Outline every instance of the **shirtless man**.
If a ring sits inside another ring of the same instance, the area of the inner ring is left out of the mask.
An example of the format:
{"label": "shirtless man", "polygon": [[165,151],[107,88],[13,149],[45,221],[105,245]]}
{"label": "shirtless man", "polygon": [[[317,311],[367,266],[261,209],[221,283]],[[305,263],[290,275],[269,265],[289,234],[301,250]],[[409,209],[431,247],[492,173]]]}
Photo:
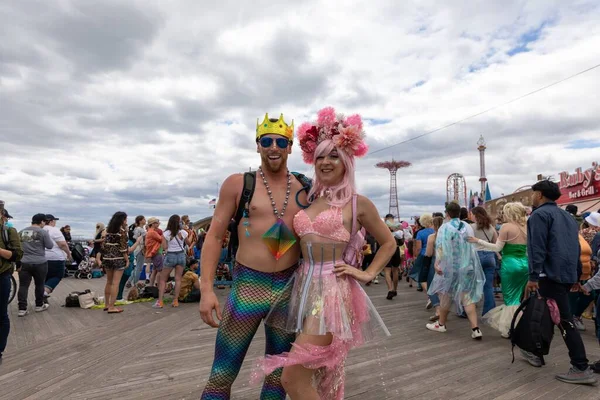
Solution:
{"label": "shirtless man", "polygon": [[[244,186],[244,174],[231,175],[223,183],[210,227],[204,242],[201,259],[201,300],[199,308],[202,320],[212,327],[218,327],[212,371],[201,399],[229,399],[232,385],[238,374],[249,346],[258,328],[271,309],[271,302],[278,298],[296,269],[300,253],[299,241],[286,249],[283,242],[274,247],[272,238],[291,233],[293,217],[302,207],[297,203],[306,204],[306,194],[301,183],[287,170],[287,158],[292,151],[293,123],[289,126],[283,121],[283,115],[278,119],[268,119],[268,113],[256,131],[257,151],[261,157],[261,167],[256,173],[254,193],[238,226],[239,245],[233,275],[234,283],[222,313],[218,300],[213,289],[216,267],[220,257],[222,240],[239,204]],[[290,350],[295,334],[282,331],[265,325],[266,345],[266,354],[279,354]],[[285,399],[286,394],[280,383],[281,372],[281,368],[265,378],[260,400]],[[274,310],[272,312],[284,314],[287,310]],[[262,239],[265,232],[271,240]],[[214,320],[213,309],[219,322]]]}

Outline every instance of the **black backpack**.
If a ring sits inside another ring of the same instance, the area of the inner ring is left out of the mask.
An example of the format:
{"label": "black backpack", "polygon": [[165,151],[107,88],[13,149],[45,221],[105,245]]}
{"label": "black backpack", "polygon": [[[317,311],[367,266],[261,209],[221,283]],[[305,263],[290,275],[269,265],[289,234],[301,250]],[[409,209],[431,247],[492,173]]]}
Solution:
{"label": "black backpack", "polygon": [[135,242],[134,235],[135,228],[136,228],[135,224],[130,224],[128,228],[128,239],[134,242]]}
{"label": "black backpack", "polygon": [[[242,194],[240,198],[234,218],[230,223],[227,230],[230,232],[229,247],[231,249],[229,257],[235,256],[239,243],[238,230],[238,226],[245,212],[249,211],[249,205],[254,194],[256,179],[256,171],[244,173],[244,184]],[[299,205],[298,196],[303,190],[308,194],[312,185],[312,180],[304,175],[296,172],[291,172],[303,186],[301,190],[296,195],[296,201]]]}
{"label": "black backpack", "polygon": [[[554,324],[551,317],[550,311],[545,298],[540,298],[535,292],[532,295],[523,301],[515,313],[512,320],[510,330],[510,335],[512,346],[513,364],[514,362],[514,347],[516,346],[523,350],[531,353],[540,358],[542,365],[545,365],[544,356],[548,354],[554,333]],[[517,318],[522,311],[522,315],[517,324]]]}

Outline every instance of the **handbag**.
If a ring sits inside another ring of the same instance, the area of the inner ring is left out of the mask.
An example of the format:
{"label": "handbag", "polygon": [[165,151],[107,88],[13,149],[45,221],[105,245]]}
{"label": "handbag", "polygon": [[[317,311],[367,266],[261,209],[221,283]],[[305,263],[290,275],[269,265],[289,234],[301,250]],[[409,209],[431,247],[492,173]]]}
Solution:
{"label": "handbag", "polygon": [[86,290],[86,292],[78,296],[79,307],[84,309],[88,309],[95,305],[96,303],[95,301],[96,295],[93,291]]}

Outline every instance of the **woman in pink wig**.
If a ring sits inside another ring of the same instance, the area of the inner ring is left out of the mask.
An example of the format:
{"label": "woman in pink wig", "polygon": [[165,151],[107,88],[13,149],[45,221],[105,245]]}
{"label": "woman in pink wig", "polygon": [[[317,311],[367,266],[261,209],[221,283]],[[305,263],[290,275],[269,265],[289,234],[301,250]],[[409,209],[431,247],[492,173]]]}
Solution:
{"label": "woman in pink wig", "polygon": [[[309,195],[310,206],[294,216],[294,229],[300,240],[303,261],[290,282],[289,289],[276,301],[287,302],[288,311],[284,316],[280,313],[267,316],[266,323],[274,327],[296,332],[297,336],[290,352],[261,359],[253,375],[253,380],[259,380],[262,375],[283,366],[282,383],[291,399],[344,399],[344,363],[349,350],[376,338],[378,334],[389,336],[389,332],[360,284],[372,281],[385,266],[395,251],[396,243],[388,228],[378,215],[378,211],[370,200],[356,193],[355,182],[355,157],[364,156],[367,151],[361,118],[358,114],[346,118],[336,114],[333,108],[329,107],[319,111],[317,121],[302,124],[297,131],[304,161],[315,166],[314,184]],[[365,229],[370,232],[381,246],[370,266],[364,271],[360,269]]]}

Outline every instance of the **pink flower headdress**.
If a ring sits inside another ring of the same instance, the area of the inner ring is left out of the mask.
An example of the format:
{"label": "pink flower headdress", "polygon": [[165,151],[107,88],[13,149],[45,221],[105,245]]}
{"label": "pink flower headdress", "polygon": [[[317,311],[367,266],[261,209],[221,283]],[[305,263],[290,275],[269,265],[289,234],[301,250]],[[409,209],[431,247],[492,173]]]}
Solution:
{"label": "pink flower headdress", "polygon": [[336,115],[334,108],[330,107],[326,107],[319,111],[316,122],[306,122],[300,125],[297,130],[297,135],[302,152],[304,161],[308,164],[314,164],[314,154],[317,147],[323,140],[332,140],[337,149],[344,151],[347,154],[354,157],[361,157],[367,154],[368,147],[364,140],[365,134],[363,130],[363,124],[360,115],[356,114],[346,118],[342,115]]}

